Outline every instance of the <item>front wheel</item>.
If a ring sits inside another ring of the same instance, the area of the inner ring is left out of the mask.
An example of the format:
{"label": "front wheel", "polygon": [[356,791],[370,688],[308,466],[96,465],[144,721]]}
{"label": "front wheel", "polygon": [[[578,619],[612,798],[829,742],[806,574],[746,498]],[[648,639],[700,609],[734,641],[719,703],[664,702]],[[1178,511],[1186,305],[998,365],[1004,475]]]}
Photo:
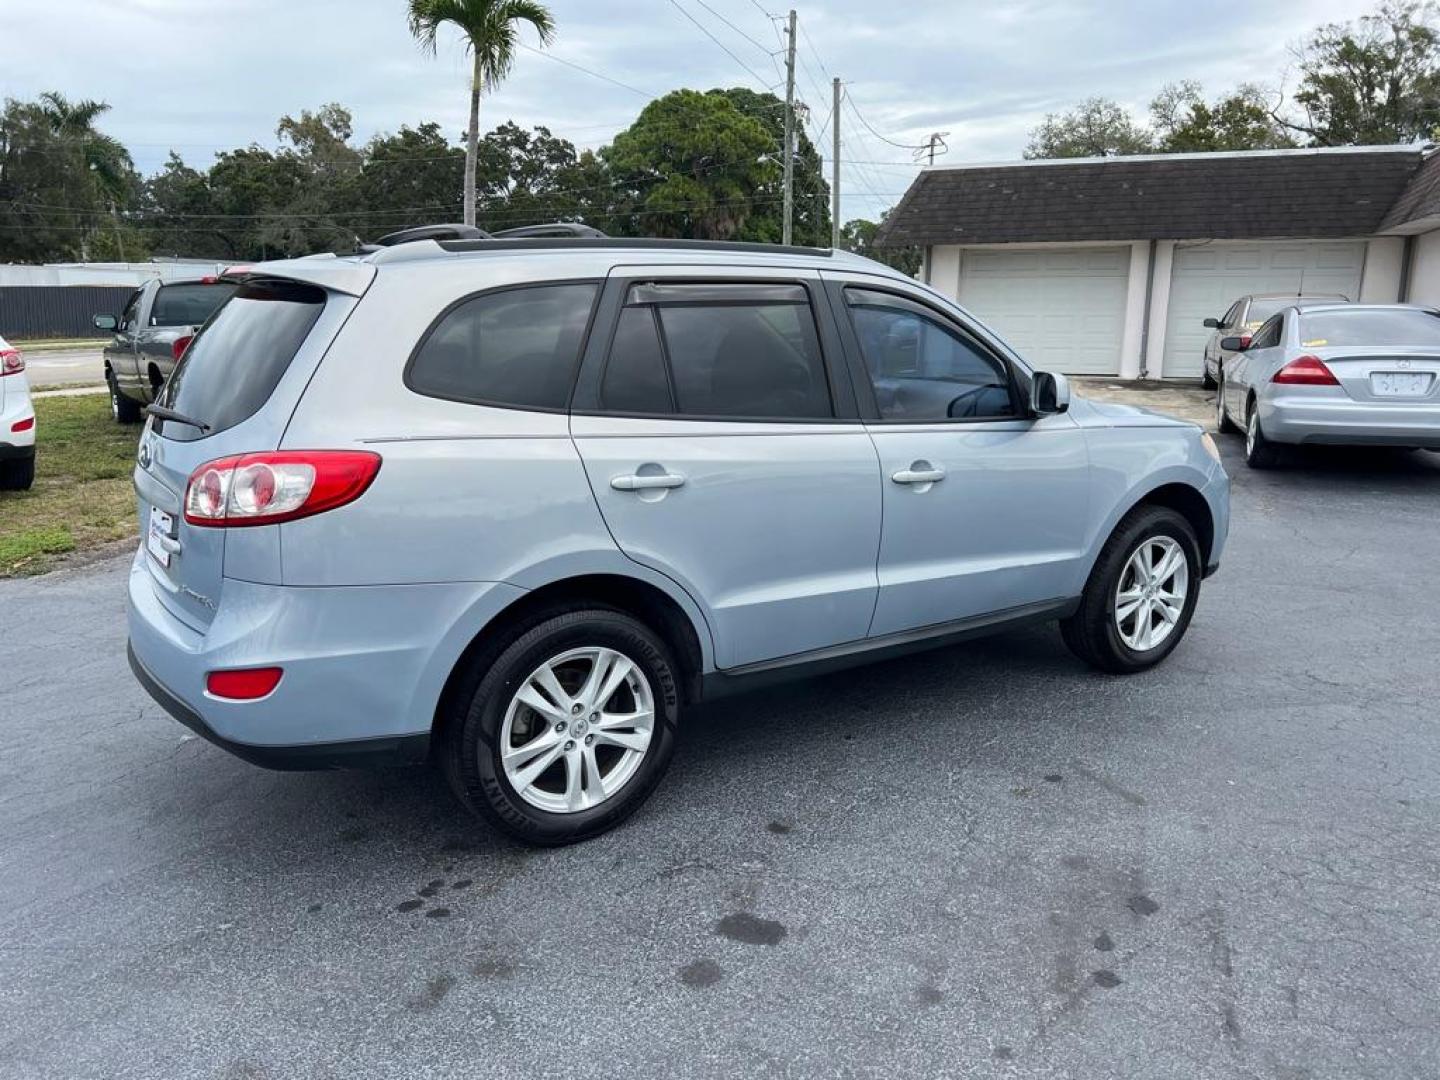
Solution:
{"label": "front wheel", "polygon": [[1238,428],[1230,418],[1225,403],[1226,390],[1222,379],[1218,384],[1216,392],[1216,422],[1217,430],[1223,434],[1230,434],[1238,432]]}
{"label": "front wheel", "polygon": [[679,703],[677,668],[664,641],[637,619],[613,609],[585,607],[553,615],[522,633],[497,656],[448,727],[443,764],[453,787],[466,807],[518,839],[540,845],[566,844],[593,837],[618,825],[642,805],[667,771],[676,743]]}
{"label": "front wheel", "polygon": [[1062,635],[1068,647],[1084,661],[1103,670],[1121,674],[1140,671],[1159,663],[1176,647],[1188,628],[1198,597],[1203,568],[1198,541],[1190,523],[1178,512],[1162,506],[1140,505],[1122,520],[1102,549],[1075,614],[1061,622]]}

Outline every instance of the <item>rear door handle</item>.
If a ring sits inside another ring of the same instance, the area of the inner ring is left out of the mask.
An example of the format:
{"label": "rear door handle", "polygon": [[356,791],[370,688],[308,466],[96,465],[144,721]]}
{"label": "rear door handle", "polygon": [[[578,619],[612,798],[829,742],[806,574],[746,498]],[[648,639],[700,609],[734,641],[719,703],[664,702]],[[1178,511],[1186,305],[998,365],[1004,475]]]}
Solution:
{"label": "rear door handle", "polygon": [[685,477],[679,474],[663,473],[662,474],[646,475],[635,474],[616,476],[610,482],[611,488],[621,491],[635,491],[677,488],[685,484]]}
{"label": "rear door handle", "polygon": [[924,484],[942,481],[946,475],[944,469],[935,467],[921,469],[911,468],[898,471],[892,475],[892,481],[901,484]]}

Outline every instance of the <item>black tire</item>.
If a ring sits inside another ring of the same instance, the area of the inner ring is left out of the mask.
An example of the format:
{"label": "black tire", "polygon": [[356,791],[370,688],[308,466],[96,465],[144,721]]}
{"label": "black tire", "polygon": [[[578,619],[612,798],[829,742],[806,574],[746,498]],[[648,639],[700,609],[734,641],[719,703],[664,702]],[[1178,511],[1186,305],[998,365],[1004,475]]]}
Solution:
{"label": "black tire", "polygon": [[1212,376],[1207,368],[1203,369],[1202,383],[1202,387],[1207,390],[1215,389],[1217,385],[1216,379]]}
{"label": "black tire", "polygon": [[[473,813],[517,839],[534,845],[555,846],[591,838],[618,826],[643,804],[668,770],[677,740],[680,700],[679,670],[666,643],[644,623],[618,610],[588,604],[546,613],[542,620],[524,627],[501,650],[476,658],[469,684],[457,692],[440,751],[442,767],[461,802]],[[568,650],[601,646],[616,650],[636,664],[648,682],[656,705],[652,737],[638,768],[620,790],[595,807],[571,813],[548,812],[529,803],[513,787],[500,762],[500,738],[509,702],[522,682],[548,660]]]}
{"label": "black tire", "polygon": [[1277,446],[1265,437],[1259,418],[1256,402],[1252,399],[1247,407],[1245,436],[1246,442],[1246,462],[1249,467],[1260,470],[1273,468],[1281,463],[1281,452]]}
{"label": "black tire", "polygon": [[1223,434],[1233,434],[1238,433],[1239,429],[1230,418],[1224,403],[1225,399],[1225,390],[1222,374],[1222,379],[1217,385],[1216,391],[1217,395],[1217,430]]}
{"label": "black tire", "polygon": [[112,416],[117,423],[126,424],[138,423],[142,418],[142,406],[121,393],[112,370],[106,370],[106,380],[110,398]]}
{"label": "black tire", "polygon": [[35,474],[35,461],[33,457],[0,461],[0,490],[27,490],[31,488]]}
{"label": "black tire", "polygon": [[[1064,641],[1075,655],[1092,666],[1108,672],[1126,674],[1141,671],[1158,664],[1179,644],[1188,628],[1199,594],[1203,566],[1197,537],[1189,522],[1177,512],[1165,507],[1141,503],[1120,521],[1103,547],[1088,580],[1076,613],[1059,624]],[[1166,535],[1179,543],[1187,561],[1189,586],[1181,614],[1170,634],[1154,648],[1142,652],[1130,648],[1123,640],[1115,620],[1116,594],[1127,562],[1145,539]]]}

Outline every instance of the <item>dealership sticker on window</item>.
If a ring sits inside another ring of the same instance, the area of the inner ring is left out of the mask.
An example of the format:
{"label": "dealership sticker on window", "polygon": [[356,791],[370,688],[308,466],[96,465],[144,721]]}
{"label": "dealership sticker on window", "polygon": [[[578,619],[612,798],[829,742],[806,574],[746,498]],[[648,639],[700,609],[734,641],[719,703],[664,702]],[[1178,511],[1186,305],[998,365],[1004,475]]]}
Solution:
{"label": "dealership sticker on window", "polygon": [[1328,339],[1313,339],[1302,342],[1302,347],[1310,348],[1325,347],[1328,343]]}

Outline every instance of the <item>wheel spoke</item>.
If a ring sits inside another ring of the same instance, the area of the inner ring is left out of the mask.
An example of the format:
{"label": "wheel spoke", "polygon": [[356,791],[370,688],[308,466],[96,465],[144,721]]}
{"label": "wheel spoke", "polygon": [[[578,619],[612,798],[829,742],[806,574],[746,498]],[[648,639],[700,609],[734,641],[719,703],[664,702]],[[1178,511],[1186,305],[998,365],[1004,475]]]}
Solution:
{"label": "wheel spoke", "polygon": [[1185,560],[1180,548],[1176,547],[1169,550],[1154,573],[1154,578],[1157,583],[1162,583],[1170,579],[1178,570]]}
{"label": "wheel spoke", "polygon": [[1182,609],[1177,605],[1168,602],[1162,598],[1157,597],[1154,602],[1155,610],[1159,611],[1163,620],[1170,626],[1174,626],[1178,622]]}
{"label": "wheel spoke", "polygon": [[[544,684],[539,672],[524,686],[516,693],[516,699],[551,722],[567,722],[570,718],[569,710],[562,704],[566,699],[562,697],[559,703],[551,700],[536,684]],[[557,690],[559,686],[549,668],[547,667],[541,670],[549,677],[549,681],[554,682]]]}
{"label": "wheel spoke", "polygon": [[1144,604],[1143,600],[1138,597],[1116,606],[1115,617],[1118,623],[1124,623],[1139,608]]}
{"label": "wheel spoke", "polygon": [[596,650],[592,660],[592,666],[584,684],[576,696],[576,700],[583,704],[586,711],[597,710],[603,705],[606,699],[600,696],[608,683],[613,669],[623,663],[627,668],[629,663],[612,650],[602,648]]}
{"label": "wheel spoke", "polygon": [[647,709],[643,709],[638,711],[629,713],[618,713],[600,712],[600,719],[592,726],[597,732],[619,729],[635,728],[648,730],[653,724],[653,712]]}
{"label": "wheel spoke", "polygon": [[615,694],[628,677],[633,669],[633,664],[626,658],[618,654],[613,654],[613,662],[596,696],[590,704],[596,711],[603,710],[604,706]]}
{"label": "wheel spoke", "polygon": [[587,804],[583,783],[582,761],[580,755],[572,753],[565,756],[566,783],[564,797],[567,811],[573,812],[584,809]]}
{"label": "wheel spoke", "polygon": [[510,780],[518,792],[527,788],[559,758],[563,751],[563,743],[556,741],[540,754],[523,767],[509,771]]}
{"label": "wheel spoke", "polygon": [[581,758],[586,776],[587,802],[592,805],[604,799],[606,795],[593,744],[583,747]]}
{"label": "wheel spoke", "polygon": [[608,731],[602,730],[596,732],[596,745],[611,745],[638,752],[642,752],[647,748],[651,737],[648,731],[627,732],[623,731]]}

